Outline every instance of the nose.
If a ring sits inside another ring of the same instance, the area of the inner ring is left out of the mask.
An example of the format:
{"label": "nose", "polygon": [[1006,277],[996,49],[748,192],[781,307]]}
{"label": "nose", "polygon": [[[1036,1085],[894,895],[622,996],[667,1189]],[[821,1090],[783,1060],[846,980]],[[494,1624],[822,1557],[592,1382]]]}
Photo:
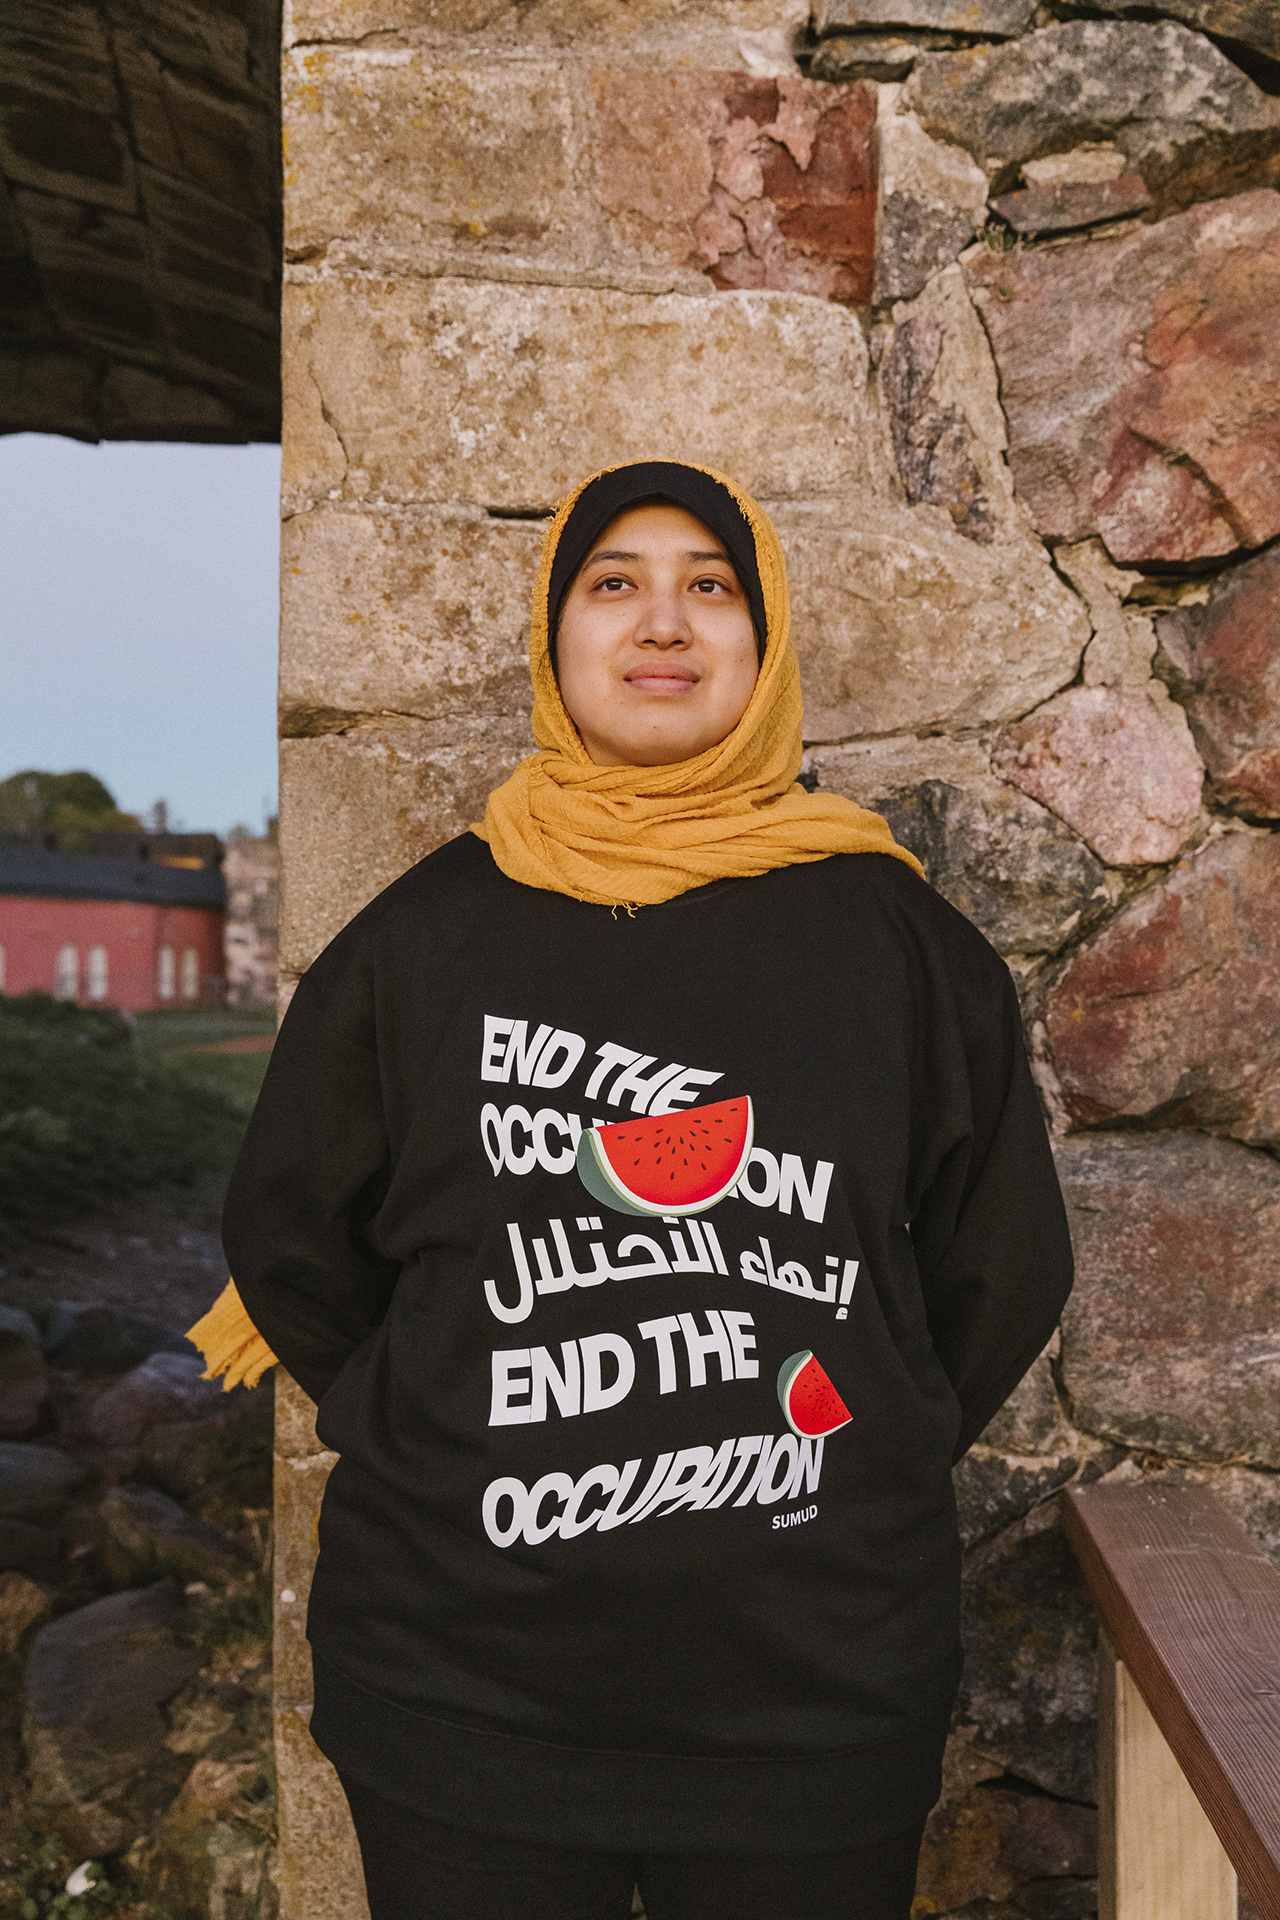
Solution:
{"label": "nose", "polygon": [[683,594],[674,589],[669,590],[655,587],[645,597],[634,636],[637,644],[664,650],[689,643],[693,638]]}

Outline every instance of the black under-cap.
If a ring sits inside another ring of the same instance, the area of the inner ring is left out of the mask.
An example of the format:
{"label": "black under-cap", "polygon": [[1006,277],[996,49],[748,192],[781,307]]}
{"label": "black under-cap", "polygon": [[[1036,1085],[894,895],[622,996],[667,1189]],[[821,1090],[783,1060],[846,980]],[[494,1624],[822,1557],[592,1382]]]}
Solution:
{"label": "black under-cap", "polygon": [[600,533],[624,509],[642,502],[668,502],[685,508],[703,522],[724,546],[746,598],[756,634],[758,653],[762,659],[766,640],[766,618],[752,530],[744,512],[728,488],[710,475],[678,462],[641,462],[604,473],[588,484],[578,497],[562,530],[551,569],[547,609],[549,650],[554,665],[558,617],[565,594]]}

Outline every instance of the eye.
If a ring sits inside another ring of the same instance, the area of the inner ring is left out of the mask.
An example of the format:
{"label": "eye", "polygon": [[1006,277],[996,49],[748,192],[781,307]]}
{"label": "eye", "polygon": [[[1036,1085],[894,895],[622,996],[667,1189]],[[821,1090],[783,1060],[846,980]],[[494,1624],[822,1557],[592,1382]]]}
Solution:
{"label": "eye", "polygon": [[731,593],[732,589],[726,582],[711,576],[700,578],[693,583],[693,590],[700,593],[709,594],[717,592],[726,593]]}
{"label": "eye", "polygon": [[595,583],[594,591],[606,591],[611,593],[626,589],[631,583],[621,576],[606,576]]}

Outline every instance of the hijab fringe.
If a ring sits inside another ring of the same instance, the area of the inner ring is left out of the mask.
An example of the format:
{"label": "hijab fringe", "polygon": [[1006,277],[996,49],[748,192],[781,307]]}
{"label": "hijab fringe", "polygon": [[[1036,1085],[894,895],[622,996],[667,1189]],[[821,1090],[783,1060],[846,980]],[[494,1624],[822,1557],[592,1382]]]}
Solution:
{"label": "hijab fringe", "polygon": [[240,1385],[254,1387],[267,1370],[279,1362],[250,1319],[233,1280],[229,1280],[223,1291],[208,1312],[189,1329],[186,1337],[199,1349],[206,1362],[205,1380],[222,1377],[224,1392]]}

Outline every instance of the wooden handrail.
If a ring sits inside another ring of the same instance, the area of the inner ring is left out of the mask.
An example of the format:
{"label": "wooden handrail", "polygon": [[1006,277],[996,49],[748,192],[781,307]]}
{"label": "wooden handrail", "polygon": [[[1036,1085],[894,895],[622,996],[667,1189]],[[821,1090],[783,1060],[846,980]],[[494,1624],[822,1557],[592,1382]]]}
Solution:
{"label": "wooden handrail", "polygon": [[1248,1894],[1265,1916],[1280,1916],[1280,1570],[1205,1487],[1120,1482],[1073,1490],[1064,1497],[1064,1527],[1115,1654],[1123,1662]]}

